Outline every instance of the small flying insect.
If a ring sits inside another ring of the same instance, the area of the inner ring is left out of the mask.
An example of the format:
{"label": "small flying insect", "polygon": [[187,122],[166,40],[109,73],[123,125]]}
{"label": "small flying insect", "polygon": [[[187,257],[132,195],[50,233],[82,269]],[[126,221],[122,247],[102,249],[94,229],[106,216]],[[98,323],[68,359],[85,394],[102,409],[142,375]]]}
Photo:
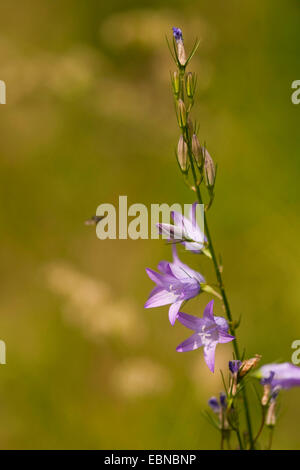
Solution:
{"label": "small flying insect", "polygon": [[97,225],[98,222],[105,218],[105,216],[99,216],[95,215],[85,221],[84,223],[88,226],[89,225]]}

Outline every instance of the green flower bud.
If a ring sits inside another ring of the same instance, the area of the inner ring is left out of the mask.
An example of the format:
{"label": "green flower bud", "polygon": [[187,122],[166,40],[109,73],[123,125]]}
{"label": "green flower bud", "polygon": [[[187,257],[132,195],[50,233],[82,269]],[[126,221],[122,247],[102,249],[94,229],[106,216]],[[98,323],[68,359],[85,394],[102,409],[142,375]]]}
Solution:
{"label": "green flower bud", "polygon": [[202,153],[204,153],[204,169],[205,183],[208,188],[211,189],[214,187],[216,174],[214,162],[208,152],[205,148],[202,148]]}
{"label": "green flower bud", "polygon": [[182,171],[185,172],[187,171],[188,165],[188,148],[186,143],[184,140],[183,136],[181,135],[178,142],[177,153],[178,162]]}
{"label": "green flower bud", "polygon": [[187,118],[186,109],[184,102],[180,99],[179,98],[178,105],[178,114],[177,112],[179,126],[182,128],[186,127],[187,122]]}
{"label": "green flower bud", "polygon": [[192,139],[192,151],[197,165],[200,170],[203,166],[204,161],[202,152],[200,144],[198,138],[196,134],[193,134]]}
{"label": "green flower bud", "polygon": [[180,85],[179,75],[177,71],[173,72],[171,79],[172,84],[173,92],[176,98],[178,98],[179,97]]}
{"label": "green flower bud", "polygon": [[196,83],[195,78],[195,74],[189,71],[186,77],[186,91],[187,95],[191,100],[194,96]]}

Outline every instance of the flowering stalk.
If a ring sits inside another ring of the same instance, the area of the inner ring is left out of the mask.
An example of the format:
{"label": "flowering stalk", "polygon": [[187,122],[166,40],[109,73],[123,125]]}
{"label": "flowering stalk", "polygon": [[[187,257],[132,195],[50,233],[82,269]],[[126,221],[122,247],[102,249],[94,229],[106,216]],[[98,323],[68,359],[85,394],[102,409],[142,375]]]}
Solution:
{"label": "flowering stalk", "polygon": [[[186,74],[186,67],[189,62],[189,58],[183,65],[178,58],[178,49],[174,48],[175,61],[177,65],[179,77],[179,99],[174,95],[177,106],[177,111],[178,123],[182,133],[180,140],[183,139],[187,147],[187,151],[193,179],[193,189],[196,193],[199,203],[203,205],[203,199],[200,188],[203,177],[203,165],[200,169],[200,178],[197,177],[197,172],[195,166],[197,166],[197,155],[195,155],[195,142],[197,142],[197,136],[188,124],[191,121],[190,116],[190,112],[194,103],[195,86],[191,86],[185,87],[185,83],[189,83],[190,73]],[[235,336],[233,343],[234,352],[237,360],[240,360],[240,354],[238,344],[235,333],[235,327],[230,308],[223,281],[221,269],[218,262],[209,228],[206,214],[204,214],[204,229],[216,276],[224,307],[229,324],[229,330],[231,335]],[[205,147],[202,151],[204,163],[204,174],[206,186],[210,195],[211,200],[205,211],[209,208],[212,201],[215,182],[215,173],[214,164]],[[253,448],[253,437],[251,421],[246,391],[243,387],[243,398],[249,438],[250,448]],[[175,40],[175,42],[180,41],[180,47],[183,48],[183,40],[181,31],[177,28],[173,28]],[[191,54],[194,54],[194,49]]]}
{"label": "flowering stalk", "polygon": [[[239,449],[254,449],[266,426],[270,431],[269,449],[271,447],[273,433],[277,419],[277,397],[281,389],[286,389],[300,385],[300,368],[288,363],[263,365],[254,375],[253,371],[262,357],[257,354],[249,359],[244,359],[240,355],[236,334],[238,323],[233,320],[222,276],[222,269],[219,264],[207,221],[207,212],[213,203],[216,177],[216,167],[205,146],[201,146],[197,136],[197,128],[190,115],[194,102],[196,83],[195,73],[186,72],[186,68],[198,46],[196,42],[190,55],[186,57],[182,33],[179,28],[173,28],[173,51],[168,43],[173,58],[178,68],[171,76],[172,86],[180,135],[176,155],[178,164],[185,181],[196,194],[198,201],[194,203],[188,216],[172,211],[173,224],[159,223],[157,227],[160,233],[166,235],[172,245],[173,261],[161,261],[158,265],[158,272],[148,268],[146,272],[155,285],[145,304],[145,308],[150,308],[169,305],[169,319],[172,327],[177,321],[194,333],[177,346],[176,350],[180,353],[203,348],[204,359],[212,374],[215,369],[215,351],[217,346],[229,342],[233,343],[234,359],[229,362],[229,379],[227,384],[221,371],[225,393],[221,392],[218,398],[212,397],[208,403],[213,413],[213,418],[208,412],[206,416],[221,434],[221,450],[226,442],[231,449],[230,438],[233,431],[236,435]],[[219,292],[215,291],[206,281],[202,274],[192,269],[179,258],[177,251],[178,244],[196,255],[203,254],[213,261]],[[261,397],[257,394],[262,411],[261,423],[253,438],[251,421],[246,390],[248,377],[259,378],[263,389]],[[181,311],[187,301],[203,293],[215,295],[222,300],[226,318],[214,314],[214,302],[212,299],[206,306],[201,317],[188,314]],[[206,188],[208,199],[204,213],[204,231],[196,224],[196,212],[198,205],[205,203],[200,185]],[[241,438],[239,414],[239,397],[242,397],[247,426],[247,440]],[[188,182],[190,174],[192,181]]]}

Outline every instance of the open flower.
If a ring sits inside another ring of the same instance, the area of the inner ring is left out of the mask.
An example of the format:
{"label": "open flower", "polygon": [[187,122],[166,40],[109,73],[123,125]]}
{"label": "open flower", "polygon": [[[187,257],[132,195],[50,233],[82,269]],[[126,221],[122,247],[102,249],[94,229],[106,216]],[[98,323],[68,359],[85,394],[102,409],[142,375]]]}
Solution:
{"label": "open flower", "polygon": [[204,350],[204,358],[209,369],[214,373],[215,359],[215,350],[218,343],[226,343],[234,340],[234,336],[228,334],[228,322],[222,317],[213,316],[213,307],[214,301],[212,300],[207,305],[204,310],[202,318],[197,317],[181,312],[178,315],[178,320],[185,326],[190,329],[196,331],[193,335],[179,345],[176,349],[179,352],[184,352],[197,349],[203,345]]}
{"label": "open flower", "polygon": [[268,364],[263,366],[259,369],[255,375],[256,377],[261,379],[262,385],[270,385],[272,389],[279,386],[281,388],[287,389],[291,388],[295,386],[300,386],[300,368],[290,363],[286,362],[287,363],[273,364]]}
{"label": "open flower", "polygon": [[161,223],[157,224],[159,232],[165,234],[172,240],[178,241],[184,245],[186,249],[195,253],[200,253],[203,249],[207,239],[204,234],[201,230],[197,223],[196,219],[197,201],[192,205],[188,218],[176,211],[174,211],[171,214],[174,221],[174,225],[170,224]]}
{"label": "open flower", "polygon": [[161,261],[158,266],[160,273],[155,272],[151,269],[146,269],[148,276],[156,283],[156,287],[152,291],[145,305],[145,308],[159,307],[160,306],[171,304],[169,311],[169,319],[172,325],[174,325],[180,308],[183,302],[196,296],[201,292],[201,285],[205,283],[204,277],[199,273],[195,271],[179,260],[175,245],[172,246],[173,254],[173,262]]}

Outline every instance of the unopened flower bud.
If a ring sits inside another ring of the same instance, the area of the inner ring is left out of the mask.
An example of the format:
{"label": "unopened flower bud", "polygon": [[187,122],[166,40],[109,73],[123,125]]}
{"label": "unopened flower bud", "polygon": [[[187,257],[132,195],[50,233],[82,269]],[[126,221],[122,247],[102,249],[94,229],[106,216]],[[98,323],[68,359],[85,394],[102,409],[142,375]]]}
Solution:
{"label": "unopened flower bud", "polygon": [[180,64],[184,66],[186,62],[186,55],[183,41],[181,40],[177,42],[177,46],[178,50],[177,51],[178,55],[178,59],[180,63]]}
{"label": "unopened flower bud", "polygon": [[183,37],[182,32],[180,28],[173,27],[173,35],[177,45],[177,54],[179,63],[183,66],[185,65],[186,61],[186,55],[183,41]]}
{"label": "unopened flower bud", "polygon": [[178,142],[177,155],[179,164],[182,171],[185,172],[187,169],[188,165],[188,161],[187,157],[188,153],[188,148],[186,143],[184,140],[183,136],[181,135]]}
{"label": "unopened flower bud", "polygon": [[186,127],[187,121],[186,108],[184,102],[180,99],[179,98],[178,105],[178,122],[180,127],[182,128]]}
{"label": "unopened flower bud", "polygon": [[238,375],[241,365],[241,361],[239,360],[231,360],[233,361],[229,361],[229,369],[231,373],[231,392],[232,396],[235,396],[237,392],[238,380]]}
{"label": "unopened flower bud", "polygon": [[208,188],[213,188],[214,186],[216,173],[215,170],[215,166],[213,161],[210,155],[207,150],[202,148],[202,153],[204,153],[204,169],[205,183]]}
{"label": "unopened flower bud", "polygon": [[226,409],[227,405],[227,403],[226,394],[223,392],[221,392],[220,395],[220,403],[222,408],[225,409]]}
{"label": "unopened flower bud", "polygon": [[237,374],[238,374],[239,371],[242,363],[240,360],[233,360],[228,362],[230,363],[228,364],[229,368],[230,371],[232,375]]}
{"label": "unopened flower bud", "polygon": [[270,427],[274,427],[276,423],[276,416],[275,412],[276,402],[275,400],[271,402],[268,409],[266,419],[266,426]]}
{"label": "unopened flower bud", "polygon": [[203,156],[198,138],[196,134],[193,134],[192,139],[192,151],[198,168],[202,168],[203,166],[204,161],[203,160]]}
{"label": "unopened flower bud", "polygon": [[248,373],[251,370],[256,367],[262,356],[257,354],[254,356],[256,357],[246,360],[243,361],[239,372],[239,376],[242,377]]}
{"label": "unopened flower bud", "polygon": [[270,384],[266,384],[263,389],[264,391],[263,396],[261,400],[261,402],[262,406],[266,406],[269,400],[269,398],[271,390],[271,386]]}
{"label": "unopened flower bud", "polygon": [[191,99],[193,98],[195,90],[195,76],[192,72],[188,72],[187,76],[186,77],[186,90],[187,96]]}
{"label": "unopened flower bud", "polygon": [[219,423],[220,429],[225,430],[229,429],[229,424],[226,417],[226,413],[227,403],[226,396],[222,391],[220,394],[220,400],[219,400],[215,397],[211,397],[209,401],[208,400],[208,404],[214,413],[218,414],[219,419]]}
{"label": "unopened flower bud", "polygon": [[[279,389],[273,387],[273,380],[275,375],[274,371],[271,371],[268,377],[263,378],[261,381],[261,385],[263,385],[263,389],[264,391],[263,396],[261,402],[263,406],[266,406],[269,400],[271,394],[271,400],[273,397],[274,401],[278,395]],[[271,390],[272,391],[272,395],[271,392]]]}
{"label": "unopened flower bud", "polygon": [[219,413],[219,412],[221,408],[219,403],[216,397],[211,397],[208,402],[208,404],[214,413]]}
{"label": "unopened flower bud", "polygon": [[180,89],[180,84],[179,75],[177,71],[173,72],[173,73],[171,77],[173,92],[176,98],[178,98]]}

